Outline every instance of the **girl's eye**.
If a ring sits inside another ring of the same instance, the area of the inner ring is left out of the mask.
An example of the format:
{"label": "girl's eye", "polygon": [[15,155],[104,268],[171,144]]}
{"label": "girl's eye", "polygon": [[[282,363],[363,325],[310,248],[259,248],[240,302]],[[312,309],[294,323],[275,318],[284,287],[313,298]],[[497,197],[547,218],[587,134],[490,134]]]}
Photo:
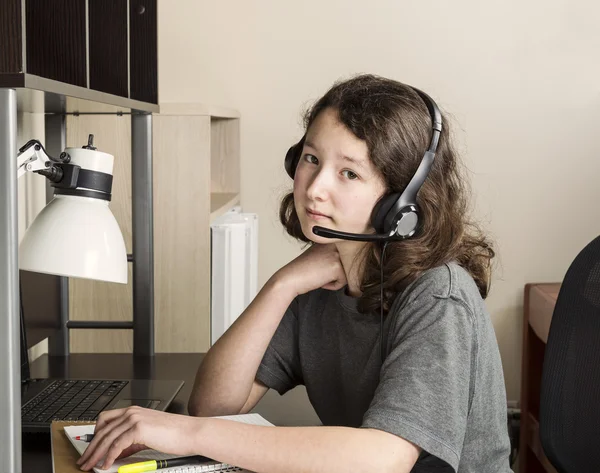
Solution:
{"label": "girl's eye", "polygon": [[308,154],[304,157],[306,161],[312,164],[318,164],[318,159],[313,155]]}
{"label": "girl's eye", "polygon": [[342,171],[342,173],[344,176],[350,180],[354,180],[358,179],[358,175],[352,171],[350,170],[346,170]]}

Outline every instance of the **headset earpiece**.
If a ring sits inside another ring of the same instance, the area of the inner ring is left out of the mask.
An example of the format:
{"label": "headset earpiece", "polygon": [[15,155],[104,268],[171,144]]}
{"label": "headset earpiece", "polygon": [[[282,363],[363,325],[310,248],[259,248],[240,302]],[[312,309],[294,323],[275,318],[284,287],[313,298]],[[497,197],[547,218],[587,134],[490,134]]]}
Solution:
{"label": "headset earpiece", "polygon": [[389,229],[384,228],[385,226],[385,219],[388,214],[393,206],[401,195],[401,193],[395,193],[382,196],[375,206],[372,213],[371,222],[373,227],[377,233],[389,233]]}
{"label": "headset earpiece", "polygon": [[413,235],[416,231],[418,223],[418,210],[416,204],[403,205],[400,209],[395,208],[403,193],[393,193],[384,196],[378,201],[373,210],[371,221],[373,228],[380,234],[389,234],[394,230],[396,239],[404,239]]}
{"label": "headset earpiece", "polygon": [[289,148],[286,154],[284,165],[285,165],[285,169],[288,175],[293,179],[295,175],[295,171],[299,162],[304,144],[305,136],[303,136],[301,140],[297,143]]}

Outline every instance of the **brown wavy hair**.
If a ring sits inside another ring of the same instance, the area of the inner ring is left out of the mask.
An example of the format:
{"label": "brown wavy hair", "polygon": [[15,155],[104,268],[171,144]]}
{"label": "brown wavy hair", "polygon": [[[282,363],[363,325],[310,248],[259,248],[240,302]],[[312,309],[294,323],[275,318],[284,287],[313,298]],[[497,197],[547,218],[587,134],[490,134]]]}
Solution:
{"label": "brown wavy hair", "polygon": [[[468,218],[469,189],[456,152],[451,142],[448,122],[443,115],[443,126],[433,166],[417,197],[419,209],[419,226],[414,236],[406,240],[389,242],[385,250],[384,267],[383,308],[387,313],[395,297],[426,270],[454,261],[467,270],[473,278],[482,297],[486,298],[490,289],[491,261],[495,254],[491,243],[478,226]],[[304,114],[304,124],[306,131],[324,109],[331,108],[337,112],[339,121],[358,138],[366,142],[370,159],[387,184],[387,192],[401,192],[412,178],[431,140],[431,117],[423,100],[411,87],[396,81],[372,75],[361,75],[337,83]],[[382,243],[367,243],[359,256],[363,271],[359,309],[365,313],[378,311],[380,307],[380,260]],[[283,198],[280,208],[280,220],[290,235],[302,241],[310,242],[303,234],[294,205],[293,192]]]}

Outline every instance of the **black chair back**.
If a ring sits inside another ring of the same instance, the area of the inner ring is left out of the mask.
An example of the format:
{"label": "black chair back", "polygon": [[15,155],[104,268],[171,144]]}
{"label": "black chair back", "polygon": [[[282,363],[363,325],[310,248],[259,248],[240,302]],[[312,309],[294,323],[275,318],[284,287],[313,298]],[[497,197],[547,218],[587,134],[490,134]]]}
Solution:
{"label": "black chair back", "polygon": [[580,252],[570,266],[561,285],[553,315],[544,357],[540,405],[540,438],[545,454],[559,473],[600,473],[600,237],[597,237]]}

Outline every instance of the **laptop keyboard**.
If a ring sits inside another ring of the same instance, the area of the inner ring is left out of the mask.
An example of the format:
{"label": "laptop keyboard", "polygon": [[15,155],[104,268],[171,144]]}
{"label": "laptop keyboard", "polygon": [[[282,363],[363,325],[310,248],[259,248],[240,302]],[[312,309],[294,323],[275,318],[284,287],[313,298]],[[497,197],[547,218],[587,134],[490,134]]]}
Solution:
{"label": "laptop keyboard", "polygon": [[93,380],[55,380],[35,397],[21,407],[22,423],[48,423],[54,420],[85,421],[95,420],[99,414],[114,398],[129,381]]}

